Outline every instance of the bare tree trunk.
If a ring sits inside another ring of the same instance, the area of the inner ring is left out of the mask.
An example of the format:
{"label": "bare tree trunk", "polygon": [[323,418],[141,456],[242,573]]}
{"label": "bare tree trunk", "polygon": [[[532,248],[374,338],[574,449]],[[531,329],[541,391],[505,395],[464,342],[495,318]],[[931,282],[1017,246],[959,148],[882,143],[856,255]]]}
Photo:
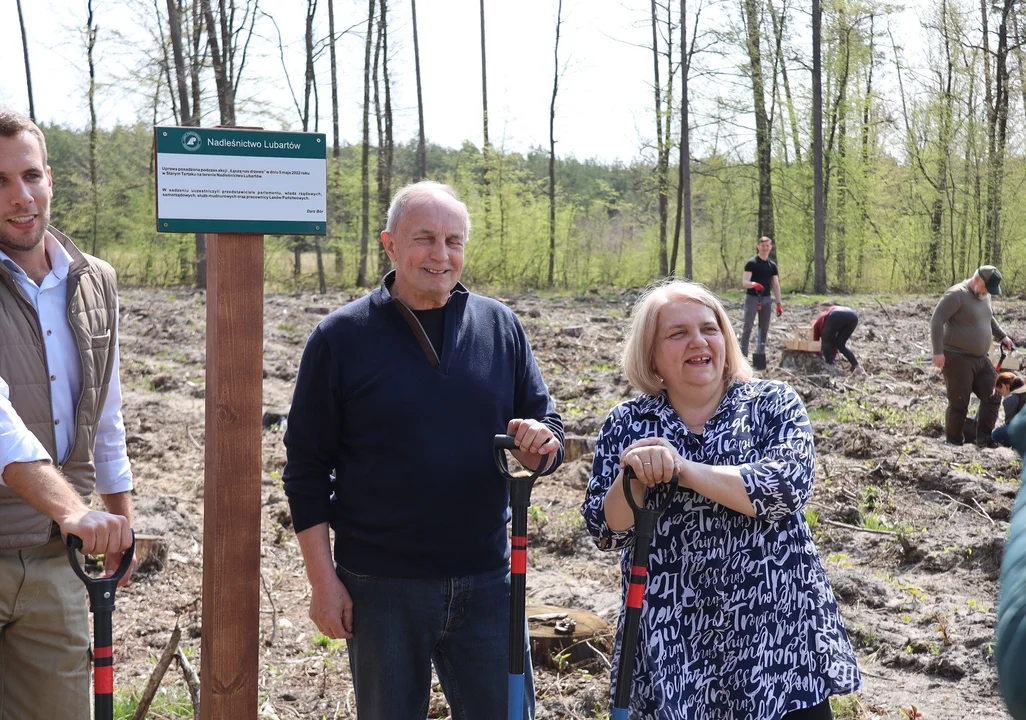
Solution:
{"label": "bare tree trunk", "polygon": [[[244,69],[249,43],[253,36],[255,21],[259,7],[259,0],[248,0],[240,6],[233,0],[228,8],[225,0],[218,0],[218,13],[216,22],[209,0],[199,0],[206,23],[208,41],[215,78],[222,126],[232,127],[236,126],[235,107],[238,87]],[[217,37],[220,32],[220,43]]]}
{"label": "bare tree trunk", "polygon": [[870,137],[870,122],[873,82],[873,74],[875,62],[875,46],[874,15],[870,14],[869,48],[866,89],[862,115],[861,142],[862,176],[863,192],[861,200],[861,212],[862,226],[856,266],[856,280],[861,280],[863,273],[863,267],[865,243],[865,229],[870,220],[868,210],[869,204],[867,195],[870,179],[869,157]]}
{"label": "bare tree trunk", "polygon": [[190,65],[190,72],[192,99],[192,115],[196,127],[201,124],[201,109],[200,104],[201,94],[200,73],[204,58],[202,51],[202,40],[204,25],[204,19],[199,0],[192,0],[192,55]]}
{"label": "bare tree trunk", "polygon": [[491,147],[489,139],[488,118],[487,83],[486,54],[486,44],[484,0],[480,0],[481,61],[482,83],[482,98],[483,142],[482,154],[483,166],[483,193],[485,221],[485,238],[491,238],[491,190],[490,185]]}
{"label": "bare tree trunk", "polygon": [[555,171],[555,148],[554,123],[556,103],[560,73],[558,52],[561,27],[562,0],[558,0],[554,49],[554,67],[553,86],[550,105],[550,117],[549,128],[550,132],[549,183],[548,191],[549,199],[549,243],[548,274],[547,283],[550,288],[554,286],[555,244],[556,210]]}
{"label": "bare tree trunk", "polygon": [[94,14],[92,0],[87,0],[87,57],[89,78],[88,99],[90,118],[89,151],[89,167],[91,191],[92,221],[92,232],[91,253],[96,256],[98,241],[98,222],[99,210],[97,156],[98,131],[95,104],[96,81],[95,76],[95,60],[94,53],[98,30],[98,26],[94,24]]}
{"label": "bare tree trunk", "polygon": [[1010,14],[1012,24],[1013,38],[1013,46],[1015,51],[1024,110],[1026,112],[1026,53],[1023,52],[1023,44],[1026,40],[1020,33],[1018,18],[1018,13],[1013,10]]}
{"label": "bare tree trunk", "polygon": [[[382,77],[384,88],[384,156],[382,193],[384,200],[382,211],[387,222],[387,210],[390,203],[392,192],[392,180],[394,156],[393,119],[391,97],[391,81],[388,66],[388,54],[389,50],[388,33],[388,13],[387,0],[380,0],[380,8],[382,35]],[[390,261],[382,246],[381,256],[382,266],[382,273],[389,267]],[[386,225],[382,222],[382,229]]]}
{"label": "bare tree trunk", "polygon": [[988,172],[988,207],[987,226],[988,232],[987,259],[991,264],[1000,265],[1002,261],[1001,221],[1005,155],[1007,143],[1007,126],[1010,89],[1009,85],[1010,73],[1008,66],[1008,38],[1009,16],[1013,9],[1013,0],[1004,0],[998,32],[998,46],[995,57],[995,77],[994,110],[992,120],[993,128],[990,133],[993,141]]}
{"label": "bare tree trunk", "polygon": [[200,0],[205,18],[209,46],[215,77],[215,82],[217,89],[221,125],[231,127],[235,125],[234,114],[234,98],[231,93],[232,83],[228,77],[225,60],[222,56],[222,51],[217,32],[218,25],[215,21],[209,0]]}
{"label": "bare tree trunk", "polygon": [[665,277],[669,271],[666,242],[667,235],[668,203],[667,173],[663,165],[667,141],[663,131],[663,118],[662,95],[659,66],[658,33],[658,18],[656,0],[651,0],[650,6],[651,18],[653,62],[654,76],[654,103],[656,119],[656,127],[657,161],[656,165],[659,229],[658,241],[659,251],[660,274]]}
{"label": "bare tree trunk", "polygon": [[936,193],[931,210],[931,245],[929,253],[929,266],[936,274],[931,274],[931,279],[936,278],[939,273],[939,254],[944,245],[943,225],[944,211],[948,188],[947,179],[951,137],[951,125],[954,99],[953,94],[953,87],[955,71],[951,45],[952,41],[948,28],[949,16],[947,1],[941,0],[941,28],[944,45],[945,69],[946,73],[938,140],[939,148],[935,184]]}
{"label": "bare tree trunk", "polygon": [[418,113],[418,160],[416,180],[427,178],[427,166],[426,143],[424,121],[424,110],[423,106],[418,36],[417,23],[416,0],[411,0],[411,7],[413,26],[413,32]]}
{"label": "bare tree trunk", "polygon": [[[313,27],[317,6],[317,0],[308,0],[305,31],[305,43],[306,57],[305,80],[304,110],[303,127],[306,132],[309,128],[309,107],[311,91],[315,99],[315,131],[318,116],[317,108],[316,79],[314,61],[314,46]],[[315,235],[313,239],[315,252],[318,278],[318,286],[321,294],[326,294],[326,282],[320,237]],[[301,248],[302,238],[297,238],[297,247]],[[297,256],[296,266],[298,271],[300,264],[300,256]]]}
{"label": "bare tree trunk", "polygon": [[685,277],[689,280],[693,279],[691,198],[689,129],[689,94],[688,85],[690,66],[690,56],[687,49],[686,30],[686,0],[680,0],[681,55],[680,59],[681,73],[681,136],[679,148],[678,189],[673,248],[670,260],[669,275],[675,275],[679,240],[683,217],[683,225],[685,240]]}
{"label": "bare tree trunk", "polygon": [[821,35],[822,13],[820,0],[813,0],[812,15],[812,35],[813,67],[812,71],[813,139],[814,246],[814,292],[825,293],[827,289],[825,250],[825,226],[823,188],[823,148],[822,125],[822,90]]}
{"label": "bare tree trunk", "polygon": [[332,103],[333,138],[332,156],[337,159],[340,155],[340,145],[337,72],[336,55],[336,42],[333,5],[335,0],[328,0],[329,32],[329,48],[331,81]]}
{"label": "bare tree trunk", "polygon": [[369,176],[369,124],[370,102],[371,64],[371,40],[373,31],[376,0],[369,0],[365,45],[364,84],[363,111],[363,141],[361,157],[361,232],[357,282],[358,286],[367,286],[368,282],[367,267],[369,238],[369,207],[370,199]]}
{"label": "bare tree trunk", "polygon": [[189,106],[189,99],[181,34],[181,23],[176,0],[167,0],[168,20],[175,70],[180,112],[180,121],[183,126],[192,126],[192,117]]}
{"label": "bare tree trunk", "polygon": [[[167,0],[168,17],[180,110],[180,121],[183,126],[199,126],[198,105],[190,109],[188,78],[185,66],[185,58],[182,34],[181,14],[178,0]],[[206,243],[204,234],[196,233],[194,239],[196,259],[195,270],[195,285],[197,289],[206,289]],[[194,67],[195,77],[198,84],[198,57],[193,57],[190,62]]]}
{"label": "bare tree trunk", "polygon": [[[385,116],[390,113],[390,107],[384,107],[381,98],[379,79],[379,71],[385,68],[381,73],[381,83],[387,84],[387,9],[385,0],[380,0],[373,68],[373,96],[378,143],[376,157],[377,170],[376,176],[378,208],[380,215],[380,224],[383,229],[387,222],[387,212],[390,199],[390,164],[387,135],[392,130],[386,127],[391,121]],[[383,276],[390,263],[383,244],[378,244],[378,260],[379,274]],[[390,105],[387,86],[386,88],[386,105]]]}
{"label": "bare tree trunk", "polygon": [[[190,39],[192,48],[189,68],[192,100],[191,109],[192,125],[198,127],[201,123],[201,100],[200,70],[204,61],[204,57],[202,53],[203,17],[199,4],[200,0],[192,0],[192,30]],[[194,237],[195,257],[195,283],[197,289],[207,289],[207,267],[206,236],[202,233],[196,233]]]}
{"label": "bare tree trunk", "polygon": [[758,231],[760,236],[767,236],[776,240],[772,188],[771,145],[771,129],[765,105],[764,85],[761,58],[759,26],[759,16],[756,0],[743,0],[742,9],[746,21],[747,33],[747,45],[753,93],[753,99],[756,127],[756,156],[759,179],[759,190]]}
{"label": "bare tree trunk", "polygon": [[27,89],[29,108],[29,117],[34,123],[35,119],[34,97],[32,87],[29,54],[27,38],[21,0],[16,0],[17,9],[21,33]]}
{"label": "bare tree trunk", "polygon": [[776,46],[777,58],[780,66],[785,95],[786,107],[791,130],[796,162],[800,164],[802,162],[801,147],[798,125],[782,45],[783,36],[785,32],[786,16],[779,18],[772,0],[767,0],[776,39]]}
{"label": "bare tree trunk", "polygon": [[[832,159],[834,148],[834,134],[836,128],[837,136],[836,150],[838,158],[835,169],[837,177],[837,204],[835,232],[831,233],[835,241],[836,284],[843,289],[847,289],[847,261],[846,212],[848,181],[846,162],[848,105],[847,98],[847,87],[850,75],[851,59],[851,28],[847,23],[844,5],[838,8],[838,27],[843,35],[843,41],[837,44],[837,51],[843,53],[844,58],[843,71],[838,83],[838,96],[832,113],[831,130],[826,157]],[[830,178],[828,166],[825,178],[828,183]]]}
{"label": "bare tree trunk", "polygon": [[[337,69],[336,56],[336,38],[334,20],[334,0],[328,0],[329,28],[329,47],[331,80],[333,139],[332,154],[336,176],[332,218],[332,226],[337,230],[340,220],[340,213],[338,212],[341,177],[339,114]],[[334,250],[335,256],[335,268],[336,276],[340,282],[343,268],[342,250],[340,245],[336,245]]]}

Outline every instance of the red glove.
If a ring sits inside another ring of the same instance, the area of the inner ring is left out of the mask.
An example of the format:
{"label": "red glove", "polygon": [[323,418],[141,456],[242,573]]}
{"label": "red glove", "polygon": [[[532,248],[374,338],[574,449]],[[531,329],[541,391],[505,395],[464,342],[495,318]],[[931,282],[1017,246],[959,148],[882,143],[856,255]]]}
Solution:
{"label": "red glove", "polygon": [[762,284],[755,282],[752,287],[757,293],[761,293],[764,289],[764,287]]}
{"label": "red glove", "polygon": [[783,304],[778,302],[776,306],[777,312],[778,317],[782,316],[783,310]]}

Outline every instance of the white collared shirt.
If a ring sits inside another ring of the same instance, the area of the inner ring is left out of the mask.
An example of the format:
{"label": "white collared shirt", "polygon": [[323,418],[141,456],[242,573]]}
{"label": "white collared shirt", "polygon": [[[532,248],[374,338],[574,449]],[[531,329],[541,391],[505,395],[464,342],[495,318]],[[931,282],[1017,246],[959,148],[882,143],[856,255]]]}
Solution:
{"label": "white collared shirt", "polygon": [[[47,232],[43,242],[52,268],[38,286],[7,254],[0,250],[0,261],[10,270],[15,281],[38,315],[51,385],[51,405],[59,464],[66,460],[74,443],[76,431],[76,410],[81,392],[81,361],[68,318],[67,302],[68,288],[67,276],[72,260],[71,255]],[[116,341],[111,379],[97,429],[94,451],[94,461],[96,472],[96,491],[101,494],[112,494],[132,490],[132,475],[128,457],[121,409],[122,399],[119,377],[119,347]],[[6,438],[0,435],[0,457],[6,452]]]}
{"label": "white collared shirt", "polygon": [[9,401],[9,389],[4,379],[0,376],[0,485],[4,484],[2,478],[2,474],[8,464],[51,460],[45,449],[35,436],[29,431],[20,418]]}

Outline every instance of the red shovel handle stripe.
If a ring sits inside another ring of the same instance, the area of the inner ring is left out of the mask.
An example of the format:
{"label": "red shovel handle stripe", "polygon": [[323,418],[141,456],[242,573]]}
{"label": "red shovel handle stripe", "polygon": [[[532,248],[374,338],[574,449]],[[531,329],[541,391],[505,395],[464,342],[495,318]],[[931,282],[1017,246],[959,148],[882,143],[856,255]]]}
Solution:
{"label": "red shovel handle stripe", "polygon": [[526,575],[527,545],[527,540],[526,536],[512,536],[511,541],[511,574]]}
{"label": "red shovel handle stripe", "polygon": [[631,574],[626,603],[627,607],[641,609],[644,597],[646,580],[647,568],[634,565],[631,569]]}
{"label": "red shovel handle stripe", "polygon": [[94,648],[94,667],[93,671],[94,679],[94,688],[96,695],[111,695],[113,692],[114,678],[113,673],[113,648],[109,646],[104,648],[98,647]]}

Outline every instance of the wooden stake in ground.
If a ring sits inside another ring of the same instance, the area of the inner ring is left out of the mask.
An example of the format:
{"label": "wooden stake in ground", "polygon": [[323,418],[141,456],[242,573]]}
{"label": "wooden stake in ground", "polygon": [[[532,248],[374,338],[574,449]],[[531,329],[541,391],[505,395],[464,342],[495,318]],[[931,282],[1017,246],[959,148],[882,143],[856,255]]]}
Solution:
{"label": "wooden stake in ground", "polygon": [[202,720],[251,720],[257,716],[259,636],[262,364],[263,304],[263,235],[222,234],[208,236],[208,258],[204,553],[201,665]]}

